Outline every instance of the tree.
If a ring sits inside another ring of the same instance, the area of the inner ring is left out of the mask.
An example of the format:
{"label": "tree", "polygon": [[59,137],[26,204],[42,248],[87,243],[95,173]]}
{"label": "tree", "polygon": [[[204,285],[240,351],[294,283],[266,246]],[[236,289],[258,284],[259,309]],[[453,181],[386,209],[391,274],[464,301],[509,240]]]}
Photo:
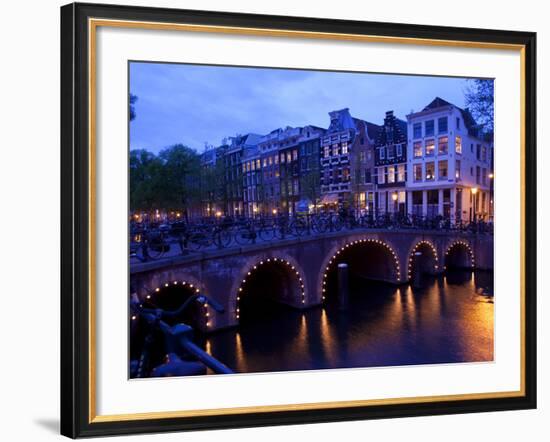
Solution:
{"label": "tree", "polygon": [[138,97],[135,95],[130,93],[129,96],[129,117],[130,121],[132,121],[136,118],[135,105],[136,101],[137,103]]}
{"label": "tree", "polygon": [[494,129],[494,81],[486,79],[473,79],[468,81],[468,85],[465,92],[465,97],[466,105],[478,123],[482,125],[485,132],[492,133]]}
{"label": "tree", "polygon": [[162,208],[162,199],[161,195],[163,191],[162,174],[163,165],[161,160],[152,153],[144,149],[131,150],[129,161],[130,195],[130,208],[132,211],[141,210],[150,210],[158,208]]}
{"label": "tree", "polygon": [[188,147],[181,144],[177,144],[162,150],[159,154],[159,158],[163,161],[163,178],[164,184],[162,194],[165,206],[175,209],[183,209],[185,212],[200,201],[200,157],[195,151]]}

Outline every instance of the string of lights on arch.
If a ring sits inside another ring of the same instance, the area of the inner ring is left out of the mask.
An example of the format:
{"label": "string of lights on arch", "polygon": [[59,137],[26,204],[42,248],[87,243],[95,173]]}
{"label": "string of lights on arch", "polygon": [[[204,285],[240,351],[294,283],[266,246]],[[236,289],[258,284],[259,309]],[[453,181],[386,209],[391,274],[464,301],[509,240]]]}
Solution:
{"label": "string of lights on arch", "polygon": [[323,276],[322,284],[321,289],[323,302],[326,298],[326,289],[328,274],[332,267],[336,262],[336,258],[343,252],[350,247],[358,244],[367,243],[375,244],[380,245],[386,248],[391,254],[393,258],[395,264],[397,281],[401,280],[401,274],[400,267],[397,255],[391,246],[390,246],[385,242],[377,239],[369,238],[365,238],[350,242],[346,244],[336,251],[336,252],[330,259],[325,269]]}
{"label": "string of lights on arch", "polygon": [[422,240],[415,245],[409,256],[408,266],[407,273],[408,279],[410,280],[412,276],[412,268],[414,260],[413,256],[416,251],[423,245],[428,246],[432,251],[435,259],[435,263],[434,267],[437,271],[439,267],[439,262],[436,249],[434,245],[430,241]]}
{"label": "string of lights on arch", "polygon": [[[151,300],[152,296],[161,292],[165,288],[177,286],[181,286],[190,289],[196,293],[196,294],[200,293],[200,289],[194,284],[184,280],[174,280],[170,282],[166,282],[155,288],[152,292],[154,294],[148,293],[145,298],[148,300]],[[210,313],[209,308],[206,302],[202,304],[202,306],[205,323],[206,328],[209,328],[211,326],[210,317]],[[132,320],[136,320],[136,314],[131,317]]]}
{"label": "string of lights on arch", "polygon": [[246,274],[243,279],[238,290],[236,298],[236,303],[235,318],[238,320],[240,317],[240,298],[249,277],[257,270],[268,263],[276,263],[281,264],[289,268],[289,270],[293,272],[297,278],[300,286],[301,296],[301,303],[306,304],[305,293],[304,279],[295,266],[287,260],[280,258],[274,257],[276,258],[267,258],[260,261],[255,264]]}
{"label": "string of lights on arch", "polygon": [[[471,262],[471,267],[474,268],[475,266],[475,262],[474,253],[469,243],[463,240],[455,240],[450,244],[445,253],[445,262],[446,264],[447,258],[452,248],[456,246],[464,246],[467,250],[470,256]],[[445,269],[446,271],[447,267],[445,264],[444,269]]]}

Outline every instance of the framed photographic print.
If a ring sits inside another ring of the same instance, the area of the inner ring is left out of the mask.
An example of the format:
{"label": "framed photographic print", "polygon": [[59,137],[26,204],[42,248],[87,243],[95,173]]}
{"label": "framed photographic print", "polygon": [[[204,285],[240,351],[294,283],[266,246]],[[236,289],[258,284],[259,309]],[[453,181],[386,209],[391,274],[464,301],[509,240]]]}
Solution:
{"label": "framed photographic print", "polygon": [[61,432],[72,437],[287,424],[534,408],[536,404],[535,33],[89,4],[71,4],[61,8],[62,289]]}

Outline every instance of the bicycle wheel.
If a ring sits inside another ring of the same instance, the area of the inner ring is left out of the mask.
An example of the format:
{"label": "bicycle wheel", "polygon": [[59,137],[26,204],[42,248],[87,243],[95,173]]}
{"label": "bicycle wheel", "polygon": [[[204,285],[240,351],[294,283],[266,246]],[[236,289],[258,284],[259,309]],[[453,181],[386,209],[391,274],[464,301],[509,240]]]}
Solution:
{"label": "bicycle wheel", "polygon": [[187,247],[192,250],[197,251],[203,247],[207,247],[211,244],[205,233],[201,232],[193,232],[188,235]]}
{"label": "bicycle wheel", "polygon": [[305,234],[307,230],[307,225],[305,221],[301,219],[297,219],[293,221],[293,222],[290,229],[296,236],[301,236]]}
{"label": "bicycle wheel", "polygon": [[316,233],[324,233],[326,232],[328,227],[327,220],[323,218],[317,218],[316,220],[312,221],[311,226],[311,230],[312,230]]}
{"label": "bicycle wheel", "polygon": [[274,236],[275,236],[274,227],[272,226],[262,226],[259,231],[258,234],[261,240],[264,241],[269,241],[273,240]]}
{"label": "bicycle wheel", "polygon": [[224,248],[228,247],[232,240],[232,236],[230,231],[226,229],[222,229],[215,234],[215,239],[216,245],[220,248]]}
{"label": "bicycle wheel", "polygon": [[236,243],[239,245],[247,245],[252,243],[253,242],[254,234],[253,230],[251,228],[244,226],[240,226],[235,232],[234,238]]}

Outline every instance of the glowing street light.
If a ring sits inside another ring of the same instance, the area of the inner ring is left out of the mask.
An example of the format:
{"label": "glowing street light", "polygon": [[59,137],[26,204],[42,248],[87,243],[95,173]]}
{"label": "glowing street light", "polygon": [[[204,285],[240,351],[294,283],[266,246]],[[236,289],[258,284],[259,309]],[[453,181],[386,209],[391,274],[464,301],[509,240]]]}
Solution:
{"label": "glowing street light", "polygon": [[397,201],[398,197],[397,191],[396,193],[395,191],[392,195],[392,199],[394,202]]}

